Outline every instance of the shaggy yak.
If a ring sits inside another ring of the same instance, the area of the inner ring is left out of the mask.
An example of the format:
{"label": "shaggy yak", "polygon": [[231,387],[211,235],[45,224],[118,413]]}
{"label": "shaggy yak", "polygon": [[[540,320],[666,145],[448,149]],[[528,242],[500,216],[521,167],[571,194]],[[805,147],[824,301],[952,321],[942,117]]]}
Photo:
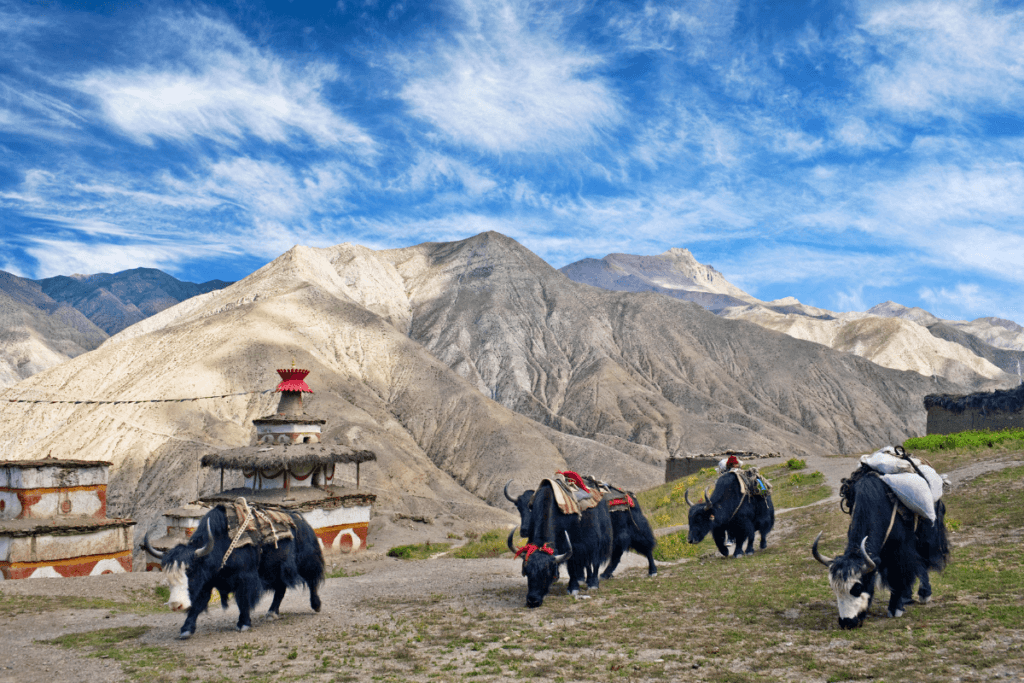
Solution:
{"label": "shaggy yak", "polygon": [[915,579],[921,580],[918,596],[921,602],[928,602],[932,593],[927,571],[943,569],[948,559],[949,550],[944,523],[945,506],[941,499],[935,502],[936,522],[917,516],[896,499],[895,495],[875,472],[868,470],[857,477],[851,478],[846,502],[851,514],[847,545],[843,554],[834,558],[821,555],[818,549],[821,532],[815,539],[811,548],[813,557],[828,568],[830,586],[836,596],[839,613],[839,626],[844,629],[860,627],[872,602],[875,589],[880,584],[891,591],[887,612],[890,617],[902,617],[906,605],[913,602],[912,591]]}
{"label": "shaggy yak", "polygon": [[767,536],[774,524],[774,509],[770,495],[750,495],[741,485],[738,477],[743,475],[739,472],[727,472],[719,477],[712,494],[705,489],[705,500],[694,504],[688,499],[688,491],[684,492],[684,501],[690,506],[688,542],[692,544],[700,543],[709,532],[722,556],[728,556],[727,537],[735,540],[734,558],[754,553],[755,532],[761,533],[760,548],[765,549],[767,545]]}
{"label": "shaggy yak", "polygon": [[267,617],[272,618],[279,616],[279,607],[287,589],[303,584],[309,588],[311,608],[318,613],[322,605],[317,590],[325,578],[324,561],[318,538],[307,522],[298,514],[290,513],[292,538],[282,538],[273,543],[241,545],[224,558],[233,542],[228,529],[227,511],[224,505],[217,505],[204,516],[189,541],[162,552],[152,547],[147,534],[143,543],[145,550],[160,560],[170,586],[169,608],[174,611],[188,611],[179,635],[179,639],[187,639],[195,633],[197,616],[205,611],[215,588],[221,596],[222,607],[227,608],[229,594],[234,593],[239,612],[237,630],[244,631],[252,627],[250,613],[264,593],[274,591]]}

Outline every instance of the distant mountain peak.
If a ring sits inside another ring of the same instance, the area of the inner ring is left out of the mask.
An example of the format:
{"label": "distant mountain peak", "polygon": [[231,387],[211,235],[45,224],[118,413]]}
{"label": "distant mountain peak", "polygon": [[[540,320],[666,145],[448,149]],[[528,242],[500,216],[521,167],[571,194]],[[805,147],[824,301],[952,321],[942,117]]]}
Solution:
{"label": "distant mountain peak", "polygon": [[873,307],[867,311],[868,314],[882,317],[899,318],[912,321],[925,326],[940,322],[940,319],[929,312],[917,307],[908,307],[891,301],[887,301]]}
{"label": "distant mountain peak", "polygon": [[695,302],[710,310],[716,311],[731,306],[751,304],[758,301],[733,285],[719,272],[712,267],[698,262],[689,249],[674,247],[658,255],[634,255],[618,253],[609,254],[602,259],[586,258],[566,266],[559,270],[574,281],[616,291],[652,291]]}

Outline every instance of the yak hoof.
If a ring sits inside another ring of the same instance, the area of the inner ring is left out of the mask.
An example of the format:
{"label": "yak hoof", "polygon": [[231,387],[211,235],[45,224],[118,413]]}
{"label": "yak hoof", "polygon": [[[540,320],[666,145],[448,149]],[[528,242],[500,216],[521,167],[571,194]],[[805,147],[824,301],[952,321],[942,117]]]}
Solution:
{"label": "yak hoof", "polygon": [[266,621],[273,621],[281,618],[280,614],[276,612],[272,611],[268,611],[265,617]]}
{"label": "yak hoof", "polygon": [[571,590],[570,589],[569,594],[574,596],[578,596],[580,592],[578,588],[577,589]]}
{"label": "yak hoof", "polygon": [[905,612],[901,609],[897,609],[894,613],[887,610],[887,615],[891,618],[895,618],[902,617]]}
{"label": "yak hoof", "polygon": [[659,573],[655,570],[656,571],[649,572],[648,577],[651,578],[656,578],[658,574]]}
{"label": "yak hoof", "polygon": [[182,640],[186,640],[190,638],[194,633],[194,631],[188,631],[182,630],[179,634],[178,639]]}
{"label": "yak hoof", "polygon": [[239,626],[236,626],[236,630],[240,632],[244,632],[250,630],[251,627],[248,625],[243,625]]}
{"label": "yak hoof", "polygon": [[602,573],[600,576],[601,578],[607,580],[613,578],[613,573],[609,573],[605,572],[607,573]]}
{"label": "yak hoof", "polygon": [[930,595],[926,596],[922,596],[918,595],[918,600],[921,604],[925,604],[929,603],[931,599]]}

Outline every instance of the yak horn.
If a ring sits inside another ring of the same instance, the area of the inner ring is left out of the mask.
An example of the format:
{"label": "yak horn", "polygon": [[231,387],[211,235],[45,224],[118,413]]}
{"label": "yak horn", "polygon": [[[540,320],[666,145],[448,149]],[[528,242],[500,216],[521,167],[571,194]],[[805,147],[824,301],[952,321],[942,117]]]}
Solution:
{"label": "yak horn", "polygon": [[562,564],[568,560],[572,555],[573,551],[569,537],[568,533],[565,532],[567,543],[569,547],[568,551],[561,555],[557,555],[553,558],[558,565]]}
{"label": "yak horn", "polygon": [[155,549],[151,544],[149,538],[149,532],[147,532],[144,537],[143,542],[143,546],[146,551],[155,558],[159,560],[163,557],[164,553]]}
{"label": "yak horn", "polygon": [[195,557],[200,558],[206,556],[214,549],[215,541],[210,524],[209,519],[207,519],[207,531],[208,539],[205,545],[195,552]]}
{"label": "yak horn", "polygon": [[812,545],[812,554],[814,558],[822,564],[829,568],[834,561],[834,558],[831,558],[821,555],[818,550],[818,544],[823,532],[819,532]]}
{"label": "yak horn", "polygon": [[507,500],[515,504],[517,503],[516,499],[512,498],[509,493],[508,489],[513,480],[511,478],[506,484],[504,488],[504,494]]}
{"label": "yak horn", "polygon": [[684,490],[684,500],[688,507],[692,507],[694,505],[689,501],[688,496],[688,488]]}
{"label": "yak horn", "polygon": [[711,503],[710,498],[710,493],[709,495],[708,487],[706,485],[704,492],[704,497],[706,502],[710,504]]}
{"label": "yak horn", "polygon": [[867,552],[866,547],[867,535],[862,540],[860,547],[862,553],[865,559],[865,563],[864,567],[868,573],[876,569],[876,565]]}
{"label": "yak horn", "polygon": [[510,532],[508,536],[507,543],[509,550],[514,553],[517,553],[518,551],[513,544],[513,537],[515,533],[514,527]]}

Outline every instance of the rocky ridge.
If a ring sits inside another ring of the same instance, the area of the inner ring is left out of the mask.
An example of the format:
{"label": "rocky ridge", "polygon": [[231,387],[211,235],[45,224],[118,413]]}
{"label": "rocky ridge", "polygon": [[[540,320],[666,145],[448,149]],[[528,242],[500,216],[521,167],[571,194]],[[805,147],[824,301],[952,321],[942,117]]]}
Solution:
{"label": "rocky ridge", "polygon": [[1017,362],[1024,358],[1024,329],[1012,322],[994,318],[983,318],[971,322],[942,320],[922,309],[905,307],[890,301],[876,306],[866,312],[835,312],[806,305],[792,297],[771,301],[760,301],[727,282],[718,272],[708,266],[701,266],[686,250],[672,250],[655,256],[610,255],[601,260],[585,259],[564,267],[560,271],[575,281],[614,291],[650,291],[694,302],[723,317],[746,321],[795,337],[861,356],[885,367],[944,378],[962,385],[965,391],[985,390],[1004,386],[1016,379]]}

